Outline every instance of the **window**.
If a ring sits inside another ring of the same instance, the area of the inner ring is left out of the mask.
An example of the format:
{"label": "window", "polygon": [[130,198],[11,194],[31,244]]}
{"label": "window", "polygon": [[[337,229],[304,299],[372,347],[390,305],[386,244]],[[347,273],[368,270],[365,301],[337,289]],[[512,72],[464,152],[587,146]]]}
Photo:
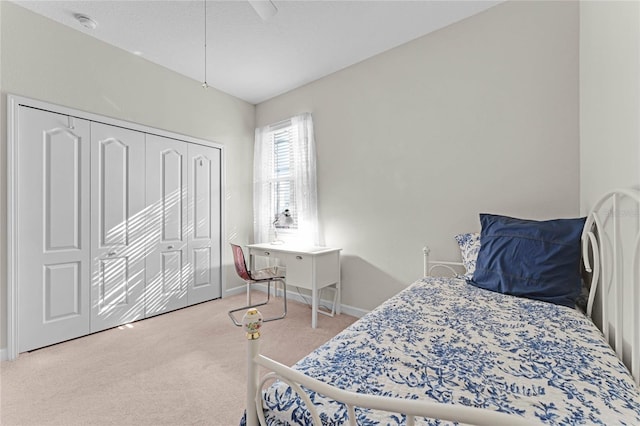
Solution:
{"label": "window", "polygon": [[[273,139],[273,176],[271,186],[272,198],[274,202],[273,217],[275,227],[281,229],[297,229],[297,211],[295,201],[295,183],[293,179],[294,160],[293,149],[293,132],[289,122],[286,127],[273,131],[272,135]],[[291,221],[282,220],[282,215],[286,215],[291,218]]]}
{"label": "window", "polygon": [[275,124],[256,129],[256,136],[254,158],[254,239],[256,243],[272,241],[277,237],[286,236],[285,240],[301,242],[308,244],[319,244],[317,218],[317,203],[315,149],[311,113],[299,115]]}

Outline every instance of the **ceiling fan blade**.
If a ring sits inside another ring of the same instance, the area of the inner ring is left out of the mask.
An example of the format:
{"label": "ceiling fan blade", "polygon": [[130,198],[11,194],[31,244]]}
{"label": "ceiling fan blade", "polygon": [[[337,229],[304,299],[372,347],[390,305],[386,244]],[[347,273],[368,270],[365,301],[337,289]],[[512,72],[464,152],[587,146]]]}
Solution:
{"label": "ceiling fan blade", "polygon": [[274,3],[270,0],[248,0],[248,1],[263,21],[265,21],[275,16],[278,10]]}

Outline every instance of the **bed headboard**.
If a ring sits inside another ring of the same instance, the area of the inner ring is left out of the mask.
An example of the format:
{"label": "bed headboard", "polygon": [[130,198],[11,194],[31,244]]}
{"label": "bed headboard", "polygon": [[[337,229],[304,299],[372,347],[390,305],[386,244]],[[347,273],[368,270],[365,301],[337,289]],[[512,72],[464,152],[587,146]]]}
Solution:
{"label": "bed headboard", "polygon": [[596,323],[619,357],[630,370],[637,385],[640,385],[640,191],[633,189],[622,189],[609,192],[596,203],[587,217],[582,236],[583,261],[586,270],[591,276],[589,281],[590,289],[587,307],[587,313]]}
{"label": "bed headboard", "polygon": [[433,272],[438,269],[443,269],[453,276],[459,275],[460,271],[456,269],[456,267],[464,272],[464,266],[462,262],[438,261],[430,261],[430,248],[426,245],[423,249],[423,277],[433,276]]}

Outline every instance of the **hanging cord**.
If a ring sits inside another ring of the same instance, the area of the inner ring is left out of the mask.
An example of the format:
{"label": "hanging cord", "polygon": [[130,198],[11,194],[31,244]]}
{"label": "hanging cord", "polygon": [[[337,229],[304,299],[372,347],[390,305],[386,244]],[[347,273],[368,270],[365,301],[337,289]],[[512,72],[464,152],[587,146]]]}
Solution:
{"label": "hanging cord", "polygon": [[202,85],[203,89],[208,89],[207,78],[207,0],[203,0],[204,6],[204,81]]}
{"label": "hanging cord", "polygon": [[[301,292],[299,287],[296,287],[297,292],[299,296],[303,301],[303,303],[307,305],[308,308],[312,308],[312,304],[310,300],[303,294]],[[331,313],[332,311],[331,307],[326,305],[321,301],[323,300],[319,300],[318,303],[319,312],[323,312],[319,308],[323,308],[326,312]]]}

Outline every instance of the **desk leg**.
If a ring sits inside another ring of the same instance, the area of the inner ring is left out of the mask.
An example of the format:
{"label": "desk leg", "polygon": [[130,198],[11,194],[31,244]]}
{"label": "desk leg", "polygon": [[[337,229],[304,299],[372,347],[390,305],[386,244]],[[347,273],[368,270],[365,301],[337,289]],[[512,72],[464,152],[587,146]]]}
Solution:
{"label": "desk leg", "polygon": [[337,259],[337,277],[336,290],[337,292],[336,305],[334,308],[337,315],[341,314],[341,277],[340,258],[338,254]]}
{"label": "desk leg", "polygon": [[313,279],[311,294],[312,302],[312,328],[317,328],[317,323],[318,303],[318,293],[317,286],[315,280],[315,276]]}

